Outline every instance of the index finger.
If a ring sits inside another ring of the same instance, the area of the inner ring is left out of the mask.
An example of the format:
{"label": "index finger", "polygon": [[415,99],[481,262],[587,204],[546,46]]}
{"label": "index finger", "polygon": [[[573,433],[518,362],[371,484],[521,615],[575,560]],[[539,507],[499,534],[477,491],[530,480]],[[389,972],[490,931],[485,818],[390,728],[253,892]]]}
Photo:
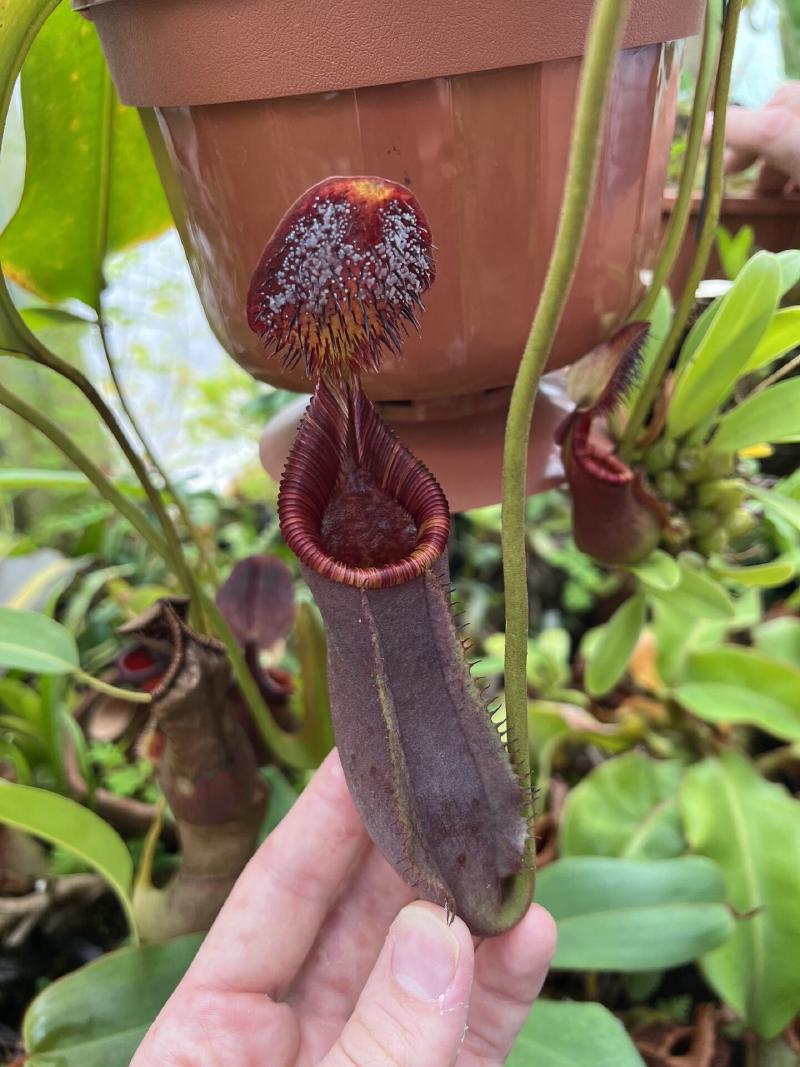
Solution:
{"label": "index finger", "polygon": [[369,840],[348,791],[336,750],[328,756],[288,815],[253,856],[237,882],[209,932],[182,984],[222,992],[258,992],[276,996],[291,983],[308,953],[336,894]]}

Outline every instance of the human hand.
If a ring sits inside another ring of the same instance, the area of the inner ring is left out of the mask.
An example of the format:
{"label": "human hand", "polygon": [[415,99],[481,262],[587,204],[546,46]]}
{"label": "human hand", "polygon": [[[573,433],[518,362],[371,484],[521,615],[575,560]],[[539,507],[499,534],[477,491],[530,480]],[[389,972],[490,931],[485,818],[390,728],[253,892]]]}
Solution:
{"label": "human hand", "polygon": [[500,1067],[543,983],[555,945],[555,926],[549,914],[536,904],[512,931],[474,947],[470,932],[458,917],[448,927],[442,907],[412,901],[414,896],[371,843],[349,795],[337,753],[331,753],[291,811],[247,865],[189,969],[139,1047],[130,1067],[194,1067],[223,1063],[283,1067]]}
{"label": "human hand", "polygon": [[[766,105],[758,110],[732,106],[727,111],[725,165],[726,173],[735,173],[748,168],[760,159],[762,164],[755,192],[768,195],[793,190],[800,182],[800,81],[788,81],[779,87]],[[710,121],[705,132],[707,139],[710,134]]]}

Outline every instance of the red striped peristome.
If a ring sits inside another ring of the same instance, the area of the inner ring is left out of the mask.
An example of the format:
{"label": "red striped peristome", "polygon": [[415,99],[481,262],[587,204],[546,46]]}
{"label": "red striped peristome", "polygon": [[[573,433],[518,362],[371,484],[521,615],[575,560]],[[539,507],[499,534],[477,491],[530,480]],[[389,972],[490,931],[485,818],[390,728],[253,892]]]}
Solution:
{"label": "red striped peristome", "polygon": [[[330,383],[324,376],[318,383],[311,402],[301,424],[281,481],[278,510],[283,538],[302,563],[321,576],[352,587],[372,589],[393,587],[412,580],[431,567],[446,548],[450,525],[449,507],[443,492],[430,471],[404,447],[380,419],[355,376],[344,382]],[[365,471],[376,487],[407,513],[415,529],[415,544],[410,551],[398,553],[398,558],[363,567],[337,558],[324,543],[323,524],[326,512],[346,470]]]}

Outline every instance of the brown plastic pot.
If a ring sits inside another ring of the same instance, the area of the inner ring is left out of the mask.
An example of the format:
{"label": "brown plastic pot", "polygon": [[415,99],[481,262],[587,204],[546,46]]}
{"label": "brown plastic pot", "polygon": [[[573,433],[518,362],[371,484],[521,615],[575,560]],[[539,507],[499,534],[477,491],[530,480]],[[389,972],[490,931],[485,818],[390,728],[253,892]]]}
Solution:
{"label": "brown plastic pot", "polygon": [[[437,247],[437,281],[430,293],[421,338],[409,338],[403,359],[366,385],[400,435],[435,471],[443,423],[459,436],[455,480],[442,479],[455,504],[487,502],[499,493],[499,467],[477,479],[487,488],[475,496],[471,465],[486,463],[487,436],[499,447],[505,407],[546,269],[559,214],[582,51],[593,1],[445,0],[325,0],[75,0],[97,26],[120,96],[126,103],[155,108],[160,138],[152,137],[159,164],[207,316],[222,345],[252,374],[279,387],[308,391],[303,374],[267,361],[244,316],[245,294],[264,245],[284,211],[304,189],[330,174],[377,174],[409,185],[425,208]],[[618,58],[595,198],[581,262],[551,359],[551,369],[573,361],[621,324],[640,293],[640,273],[650,265],[658,242],[661,201],[673,124],[678,72],[676,41],[698,31],[704,0],[634,0],[623,51]]]}

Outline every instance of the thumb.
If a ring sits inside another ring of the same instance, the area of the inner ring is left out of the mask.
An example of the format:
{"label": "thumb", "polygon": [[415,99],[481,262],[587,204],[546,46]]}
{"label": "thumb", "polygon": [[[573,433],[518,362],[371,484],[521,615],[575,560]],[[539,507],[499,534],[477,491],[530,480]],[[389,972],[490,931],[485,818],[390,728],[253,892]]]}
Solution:
{"label": "thumb", "polygon": [[447,1067],[455,1062],[464,1036],[473,971],[473,945],[467,926],[458,918],[448,927],[443,909],[428,903],[416,902],[403,909],[392,924],[380,955],[351,1016],[336,1043],[320,1067]]}

